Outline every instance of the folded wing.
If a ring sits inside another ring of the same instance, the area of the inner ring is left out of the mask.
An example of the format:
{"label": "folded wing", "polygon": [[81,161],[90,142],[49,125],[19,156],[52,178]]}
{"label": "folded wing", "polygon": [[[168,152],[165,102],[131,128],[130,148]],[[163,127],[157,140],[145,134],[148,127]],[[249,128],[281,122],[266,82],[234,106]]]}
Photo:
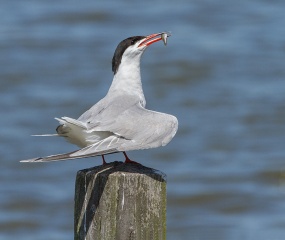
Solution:
{"label": "folded wing", "polygon": [[[89,116],[76,120],[71,118],[64,117],[61,119],[57,119],[63,124],[67,123],[68,128],[57,129],[60,135],[66,137],[67,140],[80,146],[78,143],[85,145],[82,149],[68,153],[30,159],[20,161],[23,162],[39,162],[54,161],[74,159],[89,157],[125,151],[153,148],[166,145],[175,136],[178,126],[178,122],[175,116],[158,112],[148,110],[144,108],[138,102],[127,107],[121,108],[120,111],[112,106],[104,108],[95,118],[89,118]],[[64,130],[76,130],[70,134]],[[118,112],[116,117],[114,117],[114,111]],[[79,140],[77,138],[79,133],[81,134]],[[118,106],[123,106],[118,103]]]}

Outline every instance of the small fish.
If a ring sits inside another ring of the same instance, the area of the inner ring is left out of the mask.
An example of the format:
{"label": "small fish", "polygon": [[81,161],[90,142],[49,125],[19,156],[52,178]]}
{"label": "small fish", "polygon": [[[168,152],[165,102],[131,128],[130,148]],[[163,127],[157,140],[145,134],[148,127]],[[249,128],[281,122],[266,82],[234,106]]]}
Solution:
{"label": "small fish", "polygon": [[165,46],[167,45],[167,37],[168,37],[167,33],[163,33],[162,32],[161,37],[163,41]]}
{"label": "small fish", "polygon": [[161,32],[161,37],[163,41],[165,46],[167,45],[167,39],[170,35],[171,37],[171,34],[167,32],[163,32],[162,34]]}

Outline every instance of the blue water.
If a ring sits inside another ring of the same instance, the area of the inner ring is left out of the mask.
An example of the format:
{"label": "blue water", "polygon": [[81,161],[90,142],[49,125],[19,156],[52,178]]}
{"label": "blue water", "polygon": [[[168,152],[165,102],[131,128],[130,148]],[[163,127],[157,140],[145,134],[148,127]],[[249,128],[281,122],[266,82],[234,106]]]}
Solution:
{"label": "blue water", "polygon": [[[77,148],[58,138],[35,138],[31,134],[54,133],[57,123],[53,118],[62,116],[77,117],[105,95],[112,80],[111,59],[117,44],[125,38],[134,35],[146,35],[167,30],[173,32],[166,48],[162,43],[153,44],[144,54],[141,67],[144,89],[149,109],[170,113],[177,116],[180,125],[177,134],[171,143],[163,148],[130,152],[128,156],[144,165],[158,169],[166,173],[168,177],[167,239],[271,240],[284,239],[285,233],[285,16],[285,1],[277,1],[232,1],[220,0],[135,2],[127,1],[114,2],[29,0],[25,1],[2,0],[0,11],[0,111],[0,159],[1,163],[0,186],[0,239],[44,240],[49,239],[73,239],[73,204],[75,175],[78,170],[101,164],[100,158],[41,164],[22,164],[18,160],[70,151]],[[121,154],[107,156],[107,161],[124,160]]]}

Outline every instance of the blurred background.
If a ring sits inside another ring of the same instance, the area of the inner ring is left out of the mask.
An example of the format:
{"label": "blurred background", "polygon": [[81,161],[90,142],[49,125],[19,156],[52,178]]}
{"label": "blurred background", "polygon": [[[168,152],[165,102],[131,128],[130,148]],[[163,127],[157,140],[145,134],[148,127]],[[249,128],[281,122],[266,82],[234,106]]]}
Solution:
{"label": "blurred background", "polygon": [[[73,239],[73,204],[75,176],[78,170],[101,164],[101,157],[62,162],[31,164],[18,163],[23,159],[71,151],[77,148],[58,138],[45,138],[31,137],[32,134],[54,133],[58,124],[54,117],[68,116],[76,118],[105,95],[112,81],[111,61],[115,48],[121,40],[134,35],[144,35],[164,31],[172,31],[166,48],[161,41],[151,46],[144,54],[141,65],[143,84],[148,108],[177,115],[180,125],[176,136],[166,147],[144,151],[134,151],[129,153],[130,158],[147,166],[163,171],[168,177],[168,200],[167,227],[168,239],[210,239],[229,240],[244,239],[275,240],[284,239],[285,233],[285,33],[285,2],[281,0],[225,1],[196,0],[188,1],[123,1],[111,2],[47,0],[28,0],[24,1],[2,0],[0,11],[0,127],[0,239],[42,240]],[[106,161],[124,160],[122,153],[106,156]]]}

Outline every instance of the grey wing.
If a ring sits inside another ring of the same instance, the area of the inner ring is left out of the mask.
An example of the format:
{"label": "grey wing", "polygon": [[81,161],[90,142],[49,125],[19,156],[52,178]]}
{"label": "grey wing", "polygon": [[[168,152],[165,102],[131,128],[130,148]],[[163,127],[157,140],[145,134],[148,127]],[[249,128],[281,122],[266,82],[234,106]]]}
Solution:
{"label": "grey wing", "polygon": [[[177,118],[171,115],[148,110],[144,108],[138,103],[127,109],[119,113],[117,111],[117,117],[112,119],[106,118],[106,121],[99,121],[95,126],[87,128],[87,132],[91,134],[99,131],[110,132],[107,137],[86,147],[76,151],[64,154],[53,155],[45,157],[23,160],[23,162],[37,162],[54,161],[81,158],[113,153],[122,151],[126,151],[142,149],[153,148],[166,145],[175,136],[178,126]],[[83,124],[78,120],[72,119],[72,123],[78,125]],[[70,121],[70,118],[64,118],[65,121]],[[90,126],[93,124],[90,120]]]}
{"label": "grey wing", "polygon": [[89,130],[91,128],[96,128],[96,126],[99,126],[113,123],[116,118],[122,113],[138,102],[137,98],[131,95],[121,95],[119,94],[115,96],[107,96],[99,101],[98,103],[93,106],[79,117],[77,120],[85,123],[89,126]]}
{"label": "grey wing", "polygon": [[89,131],[108,131],[112,132],[117,136],[125,140],[114,147],[119,151],[125,151],[158,147],[160,146],[164,146],[169,143],[176,133],[178,127],[178,123],[177,118],[171,115],[163,113],[153,111],[145,109],[138,103],[133,105],[129,108],[119,114],[116,118],[111,121],[101,122],[99,126],[89,129]]}
{"label": "grey wing", "polygon": [[107,108],[108,108],[108,101],[106,101],[106,97],[102,99],[99,102],[94,105],[88,110],[81,115],[78,119],[78,121],[85,122],[85,123],[92,120],[94,121],[95,119],[97,122],[96,117],[102,112]]}

